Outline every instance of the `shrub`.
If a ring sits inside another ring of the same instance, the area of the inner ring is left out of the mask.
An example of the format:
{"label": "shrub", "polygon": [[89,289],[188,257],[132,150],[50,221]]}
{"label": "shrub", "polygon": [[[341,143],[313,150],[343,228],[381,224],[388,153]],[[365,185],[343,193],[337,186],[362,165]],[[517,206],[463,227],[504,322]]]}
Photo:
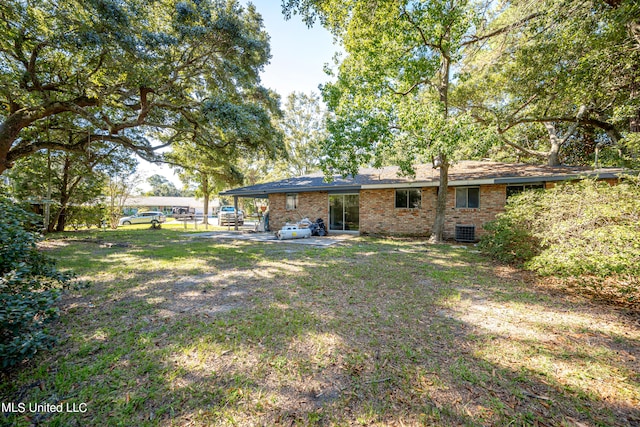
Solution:
{"label": "shrub", "polygon": [[544,191],[528,192],[509,199],[505,212],[485,228],[491,232],[481,240],[481,248],[495,257],[505,261],[518,263],[543,275],[575,276],[586,275],[605,277],[614,275],[640,277],[640,183],[638,178],[629,177],[612,186],[603,181],[589,180],[559,185],[552,189]]}
{"label": "shrub", "polygon": [[91,228],[93,226],[100,228],[104,218],[104,206],[98,205],[93,206],[72,206],[68,208],[67,215],[68,215],[67,222],[74,230],[78,230],[81,227]]}
{"label": "shrub", "polygon": [[14,365],[32,356],[42,349],[50,347],[55,339],[46,332],[45,325],[57,316],[58,312],[54,305],[60,296],[61,289],[69,283],[71,277],[61,273],[56,269],[53,261],[37,250],[36,244],[40,237],[35,228],[39,221],[37,216],[22,209],[5,197],[0,196],[0,211],[4,213],[0,218],[0,357],[3,368]]}
{"label": "shrub", "polygon": [[524,225],[522,221],[519,221],[509,215],[505,215],[500,217],[495,221],[485,224],[484,228],[491,234],[480,241],[480,248],[495,258],[508,263],[516,264],[521,266],[540,252],[540,244],[538,239],[536,239]]}

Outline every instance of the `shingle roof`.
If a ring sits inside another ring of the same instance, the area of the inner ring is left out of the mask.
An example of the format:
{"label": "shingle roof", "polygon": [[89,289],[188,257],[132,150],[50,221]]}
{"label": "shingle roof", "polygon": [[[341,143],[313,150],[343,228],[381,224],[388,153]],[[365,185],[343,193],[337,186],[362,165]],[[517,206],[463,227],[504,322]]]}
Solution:
{"label": "shingle roof", "polygon": [[[368,188],[415,187],[437,186],[439,182],[439,170],[429,165],[415,165],[416,177],[401,176],[399,167],[391,166],[380,168],[362,168],[355,177],[334,176],[333,182],[326,182],[322,173],[313,174],[229,190],[220,194],[225,195],[251,197],[264,197],[269,194],[275,193],[309,191],[355,191]],[[585,167],[552,166],[492,162],[484,161],[460,161],[449,168],[449,186],[467,185],[520,183],[542,181],[556,181],[573,179],[586,175],[598,175],[603,178],[614,178],[624,171],[618,168],[607,168],[596,170]]]}

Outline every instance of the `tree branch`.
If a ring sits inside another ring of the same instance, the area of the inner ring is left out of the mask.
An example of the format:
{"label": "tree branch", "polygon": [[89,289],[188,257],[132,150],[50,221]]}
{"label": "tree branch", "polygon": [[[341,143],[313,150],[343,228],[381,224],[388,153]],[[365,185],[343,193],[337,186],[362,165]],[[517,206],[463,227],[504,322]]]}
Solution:
{"label": "tree branch", "polygon": [[423,84],[428,84],[426,85],[432,84],[426,78],[425,80],[421,80],[414,83],[407,91],[403,92],[397,91],[389,87],[395,95],[405,96],[409,94],[415,90],[418,87]]}
{"label": "tree branch", "polygon": [[518,21],[495,30],[489,33],[479,36],[474,36],[465,41],[461,43],[461,46],[466,46],[488,39],[508,32],[514,29],[518,28],[522,26],[531,20],[544,14],[541,12],[537,12],[531,14],[524,18]]}
{"label": "tree branch", "polygon": [[528,123],[535,123],[558,122],[571,123],[575,122],[579,125],[587,125],[599,128],[607,132],[608,133],[613,131],[616,136],[616,140],[622,138],[613,124],[596,119],[587,117],[565,116],[556,116],[552,117],[546,116],[541,117],[527,117],[518,119],[512,122],[505,128],[502,130],[506,131],[519,124]]}
{"label": "tree branch", "polygon": [[433,49],[439,49],[439,46],[438,46],[433,43],[429,42],[421,27],[416,23],[412,20],[410,15],[407,11],[405,7],[403,10],[400,16],[405,16],[407,20],[418,32],[422,40],[424,45],[429,47]]}
{"label": "tree branch", "polygon": [[544,160],[548,160],[548,153],[532,150],[525,147],[508,139],[504,136],[504,132],[498,129],[499,136],[502,141],[506,144],[522,152],[527,154]]}
{"label": "tree branch", "polygon": [[137,117],[135,120],[128,122],[124,122],[114,125],[109,126],[109,132],[112,134],[117,134],[118,132],[127,128],[136,127],[141,125],[145,123],[145,120],[151,110],[152,106],[148,101],[147,97],[149,93],[154,93],[153,89],[145,87],[140,87],[140,109]]}

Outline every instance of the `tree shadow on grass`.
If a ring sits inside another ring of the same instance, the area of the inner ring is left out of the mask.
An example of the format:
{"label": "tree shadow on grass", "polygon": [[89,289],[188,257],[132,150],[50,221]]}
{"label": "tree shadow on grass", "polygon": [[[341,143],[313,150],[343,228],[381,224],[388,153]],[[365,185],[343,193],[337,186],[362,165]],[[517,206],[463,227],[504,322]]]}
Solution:
{"label": "tree shadow on grass", "polygon": [[[640,422],[638,407],[638,339],[625,324],[626,314],[586,302],[579,303],[494,275],[491,265],[463,250],[369,239],[330,249],[287,251],[286,244],[278,249],[239,244],[224,259],[246,256],[241,266],[259,252],[261,259],[250,267],[228,267],[190,274],[170,269],[132,271],[119,283],[96,283],[93,290],[82,290],[67,298],[66,310],[56,327],[67,340],[14,374],[2,388],[2,401],[89,403],[86,414],[12,414],[3,420],[20,426],[39,422],[62,425],[186,425],[332,425],[336,424],[407,425],[633,425]],[[202,246],[193,257],[214,261],[223,248],[208,252]]]}

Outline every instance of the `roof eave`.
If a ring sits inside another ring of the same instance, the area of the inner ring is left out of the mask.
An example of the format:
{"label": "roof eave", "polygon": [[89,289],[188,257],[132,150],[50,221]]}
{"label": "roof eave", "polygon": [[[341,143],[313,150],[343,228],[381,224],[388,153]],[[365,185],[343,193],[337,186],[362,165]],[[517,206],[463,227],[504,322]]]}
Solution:
{"label": "roof eave", "polygon": [[285,187],[260,190],[245,190],[241,188],[239,189],[230,190],[219,193],[220,195],[225,196],[252,197],[262,197],[260,198],[268,197],[269,194],[294,193],[307,192],[327,192],[358,191],[362,187],[359,185],[330,185],[326,186],[291,187]]}
{"label": "roof eave", "polygon": [[516,184],[538,182],[551,182],[575,180],[594,177],[597,177],[601,179],[617,179],[622,173],[622,171],[618,172],[603,172],[593,171],[589,172],[585,171],[572,174],[542,176],[520,177],[515,177],[495,178],[495,184]]}
{"label": "roof eave", "polygon": [[[439,187],[439,179],[430,181],[404,182],[373,184],[365,184],[306,186],[295,186],[259,189],[242,188],[230,190],[218,193],[223,196],[233,196],[255,198],[267,198],[269,194],[312,192],[338,192],[380,189]],[[562,181],[582,179],[588,177],[597,177],[601,179],[616,179],[623,174],[624,170],[609,171],[603,172],[598,170],[563,174],[540,175],[521,177],[512,176],[508,177],[485,178],[479,179],[452,180],[448,182],[448,186],[453,187],[499,184],[515,184]]]}

